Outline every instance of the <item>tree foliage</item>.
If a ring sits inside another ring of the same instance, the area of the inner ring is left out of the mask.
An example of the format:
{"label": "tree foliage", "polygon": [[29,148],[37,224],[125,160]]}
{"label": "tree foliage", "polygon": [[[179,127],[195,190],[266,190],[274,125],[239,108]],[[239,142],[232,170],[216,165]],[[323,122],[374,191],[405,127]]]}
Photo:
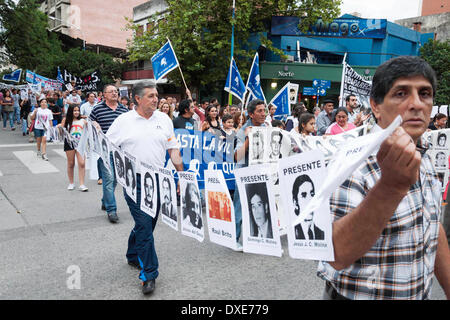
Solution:
{"label": "tree foliage", "polygon": [[9,62],[23,68],[38,71],[44,76],[48,76],[54,72],[52,69],[55,61],[62,53],[61,44],[56,35],[47,31],[48,24],[46,15],[37,9],[39,6],[36,0],[20,0],[17,4],[11,0],[0,0],[0,24],[3,28],[0,31],[0,43],[4,44],[6,51],[6,57]]}
{"label": "tree foliage", "polygon": [[48,26],[47,16],[39,10],[39,3],[35,0],[21,0],[17,2],[10,0],[0,0],[0,43],[5,44],[5,55],[2,59],[23,69],[29,69],[43,76],[55,79],[57,74],[57,67],[65,68],[75,76],[82,77],[91,73],[95,70],[101,71],[103,83],[111,83],[121,76],[123,66],[122,62],[105,53],[97,53],[79,48],[73,48],[63,52],[61,43],[56,34],[47,30]]}
{"label": "tree foliage", "polygon": [[[235,39],[234,54],[241,76],[245,79],[248,74],[251,63],[256,50],[249,41],[250,35],[258,35],[261,42],[268,49],[279,55],[283,55],[282,51],[275,48],[266,33],[269,28],[272,15],[302,16],[301,28],[305,31],[320,17],[326,22],[331,22],[339,13],[339,6],[342,1],[328,0],[256,0],[252,1],[236,0],[235,20],[232,19],[232,1],[214,0],[167,0],[168,8],[163,19],[156,21],[158,16],[153,16],[149,22],[155,26],[149,31],[139,34],[139,27],[130,22],[128,28],[134,30],[136,35],[128,44],[129,54],[129,61],[149,60],[166,41],[170,39],[176,53],[188,85],[197,88],[214,84],[225,80],[230,61],[232,22],[235,26]],[[172,72],[168,77],[181,85],[179,72]]]}
{"label": "tree foliage", "polygon": [[428,62],[435,71],[437,76],[438,84],[437,91],[435,97],[435,105],[447,105],[450,100],[450,39],[443,42],[435,40],[430,40],[424,44],[420,50],[421,57]]}

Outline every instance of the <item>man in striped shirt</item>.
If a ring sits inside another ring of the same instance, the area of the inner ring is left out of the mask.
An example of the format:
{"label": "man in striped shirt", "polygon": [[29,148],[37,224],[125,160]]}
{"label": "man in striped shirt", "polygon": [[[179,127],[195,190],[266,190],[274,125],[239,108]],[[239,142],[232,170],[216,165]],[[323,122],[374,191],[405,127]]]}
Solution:
{"label": "man in striped shirt", "polygon": [[[96,128],[106,134],[111,125],[118,116],[129,111],[127,108],[118,102],[118,89],[113,85],[106,85],[103,90],[104,100],[95,106],[89,116],[89,118],[93,123]],[[111,174],[107,169],[101,158],[99,160],[99,167],[101,171],[103,193],[102,202],[102,210],[106,210],[110,222],[115,223],[118,221],[116,200],[114,193],[117,182],[114,173],[114,163],[111,153],[110,155],[110,165],[113,169]]]}
{"label": "man in striped shirt", "polygon": [[326,281],[324,299],[344,300],[349,299],[430,299],[434,274],[438,280],[448,298],[450,298],[450,254],[445,232],[439,221],[441,202],[440,184],[436,173],[421,137],[427,128],[433,104],[433,98],[436,88],[436,76],[431,67],[422,59],[408,56],[391,59],[379,67],[374,75],[371,94],[371,108],[377,123],[375,130],[385,129],[399,114],[403,119],[402,126],[382,143],[378,152],[370,156],[333,194],[330,201],[330,208],[334,218],[333,229],[333,241],[335,252],[335,262],[319,262],[318,275]]}

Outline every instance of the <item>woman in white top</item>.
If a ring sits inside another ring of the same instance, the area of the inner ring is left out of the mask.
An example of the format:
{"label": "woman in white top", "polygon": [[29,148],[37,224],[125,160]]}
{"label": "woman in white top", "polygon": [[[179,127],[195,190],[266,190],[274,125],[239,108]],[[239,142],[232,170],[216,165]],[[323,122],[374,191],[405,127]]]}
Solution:
{"label": "woman in white top", "polygon": [[84,192],[89,190],[84,184],[85,172],[85,158],[75,149],[79,142],[84,129],[87,125],[87,121],[81,118],[80,108],[78,104],[70,104],[66,116],[58,126],[66,129],[69,134],[69,137],[64,139],[64,150],[67,156],[67,170],[69,181],[68,191],[74,190],[74,178],[75,156],[77,157],[79,180],[80,183],[79,190]]}
{"label": "woman in white top", "polygon": [[34,127],[34,132],[37,143],[37,156],[40,157],[46,161],[48,161],[48,158],[46,154],[46,141],[47,143],[46,134],[53,125],[52,121],[53,119],[53,115],[52,111],[48,108],[47,99],[41,99],[39,103],[40,108],[36,108],[31,116],[31,120],[35,120]]}

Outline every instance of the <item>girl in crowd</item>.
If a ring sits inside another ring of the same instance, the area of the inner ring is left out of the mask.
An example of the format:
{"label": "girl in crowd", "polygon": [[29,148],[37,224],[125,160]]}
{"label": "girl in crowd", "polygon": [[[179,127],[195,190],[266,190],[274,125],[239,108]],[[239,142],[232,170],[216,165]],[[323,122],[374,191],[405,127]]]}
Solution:
{"label": "girl in crowd", "polygon": [[221,134],[221,129],[220,124],[218,118],[218,114],[217,107],[213,105],[206,107],[205,116],[205,122],[204,120],[201,127],[201,131],[208,131],[214,134]]}
{"label": "girl in crowd", "polygon": [[64,140],[64,150],[67,156],[67,170],[69,181],[68,191],[74,190],[74,177],[75,155],[77,159],[78,165],[79,182],[80,182],[79,190],[83,192],[88,191],[88,188],[84,185],[85,171],[85,158],[75,149],[80,140],[83,130],[87,124],[87,121],[81,118],[80,108],[78,104],[70,104],[66,116],[59,126],[65,128],[71,137],[70,142],[66,137]]}
{"label": "girl in crowd", "polygon": [[304,113],[300,116],[299,121],[299,125],[295,128],[290,131],[294,131],[304,136],[314,135],[315,133],[315,117],[313,114],[309,113]]}
{"label": "girl in crowd", "polygon": [[48,158],[46,154],[46,144],[47,142],[46,133],[53,125],[52,121],[53,117],[52,111],[48,109],[48,104],[46,99],[41,99],[39,102],[39,108],[36,108],[31,116],[31,120],[34,120],[34,134],[36,139],[37,145],[37,156],[42,158],[43,160],[48,161]]}
{"label": "girl in crowd", "polygon": [[159,110],[164,113],[166,113],[169,117],[169,118],[173,120],[173,112],[171,107],[169,103],[167,102],[163,102],[165,103],[160,104],[160,106]]}
{"label": "girl in crowd", "polygon": [[2,108],[3,126],[3,130],[6,130],[7,122],[9,119],[10,126],[12,131],[16,130],[15,129],[13,116],[14,118],[14,104],[13,99],[9,90],[5,90],[3,97]]}
{"label": "girl in crowd", "polygon": [[237,132],[245,123],[246,123],[247,119],[245,115],[239,111],[236,111],[233,117],[234,125],[234,126]]}
{"label": "girl in crowd", "polygon": [[348,112],[346,108],[344,107],[340,107],[335,111],[334,118],[334,123],[331,124],[327,129],[325,134],[334,135],[348,131],[353,129],[357,127],[353,124],[354,123],[348,122]]}

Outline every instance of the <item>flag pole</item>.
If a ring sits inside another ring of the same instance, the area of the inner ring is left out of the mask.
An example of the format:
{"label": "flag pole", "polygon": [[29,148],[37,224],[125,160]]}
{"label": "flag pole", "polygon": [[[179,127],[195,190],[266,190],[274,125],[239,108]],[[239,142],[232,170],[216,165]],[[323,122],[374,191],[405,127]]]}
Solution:
{"label": "flag pole", "polygon": [[[234,53],[234,28],[235,10],[235,0],[233,0],[233,4],[232,19],[232,28],[231,47],[231,54],[230,61],[232,60]],[[232,96],[231,91],[230,89],[229,96],[228,100],[230,107],[232,104]],[[231,89],[231,83],[232,79],[230,79],[230,87]]]}

